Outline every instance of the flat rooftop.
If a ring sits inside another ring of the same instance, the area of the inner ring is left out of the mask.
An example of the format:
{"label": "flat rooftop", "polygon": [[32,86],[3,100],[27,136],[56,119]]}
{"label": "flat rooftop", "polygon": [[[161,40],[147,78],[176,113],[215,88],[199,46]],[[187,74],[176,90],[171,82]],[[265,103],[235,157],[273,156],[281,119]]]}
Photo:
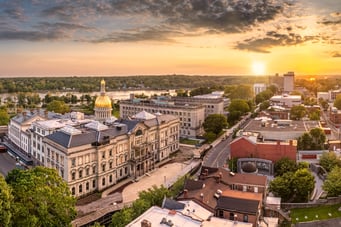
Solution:
{"label": "flat rooftop", "polygon": [[[285,140],[296,139],[301,136],[305,132],[309,132],[312,128],[320,127],[318,121],[297,121],[291,120],[284,121],[269,120],[265,122],[261,120],[256,120],[252,119],[249,123],[243,130],[245,132],[259,132],[265,140]],[[279,121],[283,124],[278,124]]]}

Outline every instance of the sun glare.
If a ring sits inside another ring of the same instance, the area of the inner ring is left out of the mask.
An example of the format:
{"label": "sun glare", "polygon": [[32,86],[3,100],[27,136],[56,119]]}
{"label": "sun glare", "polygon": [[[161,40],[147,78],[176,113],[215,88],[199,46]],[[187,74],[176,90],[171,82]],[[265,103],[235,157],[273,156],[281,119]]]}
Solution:
{"label": "sun glare", "polygon": [[254,75],[265,75],[265,64],[262,62],[253,62],[252,65],[252,71]]}

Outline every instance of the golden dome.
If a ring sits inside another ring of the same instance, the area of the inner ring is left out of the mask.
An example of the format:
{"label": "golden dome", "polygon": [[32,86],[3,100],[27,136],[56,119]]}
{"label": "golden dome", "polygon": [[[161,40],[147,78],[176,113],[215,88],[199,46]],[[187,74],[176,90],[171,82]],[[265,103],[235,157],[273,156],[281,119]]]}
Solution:
{"label": "golden dome", "polygon": [[105,95],[101,95],[97,97],[95,103],[95,108],[110,108],[110,109],[112,108],[111,101],[109,97]]}

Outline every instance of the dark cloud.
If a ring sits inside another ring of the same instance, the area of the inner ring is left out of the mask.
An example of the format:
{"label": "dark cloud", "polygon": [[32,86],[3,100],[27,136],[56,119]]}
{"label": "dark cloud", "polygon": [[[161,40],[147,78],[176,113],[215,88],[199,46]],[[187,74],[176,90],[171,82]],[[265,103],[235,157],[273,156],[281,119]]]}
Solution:
{"label": "dark cloud", "polygon": [[17,40],[36,41],[55,40],[59,40],[67,38],[70,38],[70,36],[63,32],[50,32],[30,31],[0,31],[0,40]]}
{"label": "dark cloud", "polygon": [[24,20],[25,16],[24,15],[24,10],[20,7],[10,7],[12,8],[7,8],[3,10],[3,13],[7,16],[13,19]]}
{"label": "dark cloud", "polygon": [[262,38],[255,38],[247,39],[242,42],[237,43],[235,47],[235,49],[252,51],[255,52],[266,53],[270,53],[270,49],[277,46],[292,46],[304,43],[310,41],[318,41],[323,37],[317,36],[302,36],[298,34],[293,33],[283,34],[273,31],[269,31],[271,32],[267,32],[266,36]]}
{"label": "dark cloud", "polygon": [[334,25],[341,24],[341,19],[337,20],[325,20],[321,22],[319,22],[320,24],[329,25]]}
{"label": "dark cloud", "polygon": [[336,58],[340,58],[341,57],[341,53],[339,52],[333,52],[332,55],[332,57]]}
{"label": "dark cloud", "polygon": [[34,41],[55,40],[59,40],[72,38],[72,33],[77,30],[90,31],[95,31],[95,29],[93,28],[77,24],[66,23],[58,22],[56,23],[42,22],[37,25],[33,26],[34,30],[29,31],[17,30],[6,28],[1,29],[1,22],[0,25],[0,40],[17,40]]}
{"label": "dark cloud", "polygon": [[[185,1],[181,0],[115,0],[111,1],[71,1],[49,7],[41,11],[43,16],[57,18],[64,21],[75,21],[79,18],[102,15],[113,19],[116,17],[127,15],[138,17],[147,17],[158,22],[159,27],[167,26],[172,27],[175,31],[181,28],[188,32],[203,29],[207,31],[213,31],[216,33],[233,33],[246,31],[256,24],[274,19],[276,15],[282,12],[284,6],[285,0],[274,1],[270,0],[255,0],[251,1],[241,0],[234,1],[224,0],[189,0]],[[157,35],[157,30],[153,29],[153,31],[140,32],[136,32],[137,37],[133,38],[130,31],[126,33],[123,31],[111,33],[108,37],[102,38],[102,40],[113,41],[128,42],[142,39],[144,37],[148,40],[153,40],[157,36],[164,37],[164,31],[160,30]],[[142,29],[149,30],[147,25],[142,25]]]}
{"label": "dark cloud", "polygon": [[169,38],[170,37],[179,36],[183,36],[183,33],[179,32],[172,31],[159,29],[151,28],[150,28],[143,30],[139,31],[121,32],[115,32],[110,34],[105,37],[91,41],[94,43],[113,42],[135,42],[149,40],[149,41],[168,42],[174,43],[177,42],[173,39]]}

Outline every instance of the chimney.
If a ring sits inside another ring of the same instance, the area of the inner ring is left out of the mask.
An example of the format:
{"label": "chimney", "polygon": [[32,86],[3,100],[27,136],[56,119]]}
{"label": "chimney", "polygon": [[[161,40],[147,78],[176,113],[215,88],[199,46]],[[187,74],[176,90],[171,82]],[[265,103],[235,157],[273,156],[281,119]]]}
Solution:
{"label": "chimney", "polygon": [[184,189],[184,198],[187,198],[188,196],[188,190],[186,189]]}
{"label": "chimney", "polygon": [[203,203],[204,194],[202,192],[200,195],[200,199]]}
{"label": "chimney", "polygon": [[149,221],[145,219],[144,218],[141,222],[141,227],[151,227],[152,226],[150,221]]}
{"label": "chimney", "polygon": [[208,169],[204,169],[203,175],[206,176],[208,175]]}
{"label": "chimney", "polygon": [[45,109],[44,114],[45,118],[48,118],[48,111],[46,110]]}
{"label": "chimney", "polygon": [[292,146],[293,146],[293,140],[289,140],[289,145]]}

